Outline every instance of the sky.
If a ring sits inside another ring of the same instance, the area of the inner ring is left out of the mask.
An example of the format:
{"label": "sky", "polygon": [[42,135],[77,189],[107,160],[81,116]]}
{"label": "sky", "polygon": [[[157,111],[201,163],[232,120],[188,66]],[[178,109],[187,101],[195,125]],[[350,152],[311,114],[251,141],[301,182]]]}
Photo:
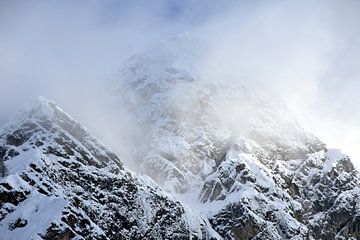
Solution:
{"label": "sky", "polygon": [[[83,1],[0,1],[0,125],[9,120],[11,115],[38,96],[42,95],[54,100],[75,117],[90,125],[98,123],[92,109],[101,106],[102,100],[97,93],[102,92],[104,83],[116,73],[123,62],[133,54],[144,50],[183,31],[196,33],[211,43],[212,48],[209,52],[203,71],[212,76],[222,76],[229,73],[235,76],[241,76],[248,86],[276,92],[298,118],[303,127],[317,135],[332,148],[340,148],[352,158],[356,165],[360,166],[360,84],[360,2],[353,0],[338,1],[334,0],[322,1],[237,1],[233,0],[217,1],[174,0],[136,1]],[[88,107],[89,101],[94,107]],[[92,123],[89,119],[95,119]]]}

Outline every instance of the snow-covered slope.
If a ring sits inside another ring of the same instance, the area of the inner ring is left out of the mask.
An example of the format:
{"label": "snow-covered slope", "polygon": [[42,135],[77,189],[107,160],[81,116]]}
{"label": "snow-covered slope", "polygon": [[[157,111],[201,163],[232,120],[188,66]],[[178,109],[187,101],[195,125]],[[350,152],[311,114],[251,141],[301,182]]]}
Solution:
{"label": "snow-covered slope", "polygon": [[[319,149],[315,152],[309,152],[302,157],[290,158],[285,151],[279,149],[277,154],[270,153],[255,142],[243,139],[236,142],[228,152],[227,156],[215,171],[208,176],[203,188],[201,198],[207,209],[212,209],[208,213],[211,222],[219,233],[224,236],[230,236],[236,239],[334,239],[336,235],[348,237],[349,233],[357,237],[359,233],[353,226],[358,224],[356,220],[359,189],[359,174],[353,167],[348,157],[344,155],[338,150]],[[352,201],[348,202],[343,200],[345,195]],[[348,208],[349,203],[352,207]]]}
{"label": "snow-covered slope", "polygon": [[83,127],[64,112],[52,102],[42,98],[37,105],[29,112],[23,113],[3,128],[0,133],[0,160],[6,166],[5,177],[0,177],[0,240],[23,239],[185,239],[196,238],[201,239],[210,238],[210,231],[205,221],[161,190],[153,181],[146,177],[140,177],[126,170],[117,156],[96,139]]}
{"label": "snow-covered slope", "polygon": [[224,156],[233,139],[244,135],[249,138],[255,139],[270,151],[276,151],[276,147],[284,147],[296,155],[307,151],[308,145],[319,140],[303,130],[281,102],[270,97],[266,98],[259,98],[255,92],[250,90],[239,81],[232,82],[217,80],[206,80],[196,67],[201,68],[202,58],[205,54],[207,49],[206,45],[193,35],[184,33],[175,38],[163,43],[156,49],[133,57],[125,63],[115,84],[115,90],[113,94],[117,97],[118,105],[127,106],[129,112],[142,127],[141,136],[134,149],[135,156],[143,166],[142,170],[160,183],[170,192],[184,192],[191,188],[194,182],[198,183],[217,166]]}
{"label": "snow-covered slope", "polygon": [[339,151],[326,149],[325,144],[302,128],[283,103],[270,94],[260,96],[253,90],[242,84],[241,78],[237,81],[228,81],[224,79],[207,79],[196,69],[201,67],[201,59],[207,49],[206,44],[190,34],[184,34],[161,44],[154,50],[135,56],[125,63],[115,84],[114,94],[117,98],[117,104],[128,106],[128,111],[143,128],[141,139],[134,148],[134,157],[141,163],[143,172],[150,176],[170,193],[184,193],[178,196],[196,196],[196,199],[183,201],[190,202],[208,216],[213,227],[226,239],[326,239],[358,237],[357,208],[359,174],[353,167],[349,159]]}
{"label": "snow-covered slope", "polygon": [[222,132],[209,120],[210,116],[208,107],[204,106],[212,90],[211,86],[205,87],[199,84],[196,77],[190,69],[195,70],[194,63],[202,50],[197,48],[189,49],[189,46],[198,46],[197,41],[183,34],[169,41],[162,43],[160,47],[140,55],[132,57],[123,67],[120,78],[124,82],[116,82],[114,95],[118,97],[117,103],[127,107],[129,111],[142,128],[134,152],[134,156],[140,163],[144,172],[161,183],[164,188],[172,192],[185,192],[193,182],[198,182],[198,175],[202,170],[211,169],[213,158],[213,149],[223,149],[224,141],[215,141],[224,137]]}

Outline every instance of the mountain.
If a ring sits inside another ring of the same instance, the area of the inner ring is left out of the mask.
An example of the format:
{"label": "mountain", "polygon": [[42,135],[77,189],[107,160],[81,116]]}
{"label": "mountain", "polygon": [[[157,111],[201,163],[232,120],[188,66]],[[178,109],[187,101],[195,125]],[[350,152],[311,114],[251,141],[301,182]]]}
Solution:
{"label": "mountain", "polygon": [[142,167],[141,171],[148,175],[167,191],[182,199],[184,203],[200,209],[208,218],[213,228],[225,239],[340,239],[359,238],[358,213],[359,173],[354,168],[349,158],[339,150],[327,149],[325,144],[315,136],[303,129],[282,101],[269,92],[259,94],[256,90],[248,87],[243,79],[229,80],[225,78],[215,79],[207,79],[208,75],[199,71],[209,48],[206,42],[191,34],[185,33],[162,43],[156,48],[133,57],[123,65],[118,78],[114,81],[112,93],[118,106],[126,106],[128,112],[143,129],[141,138],[134,147],[134,157]]}
{"label": "mountain", "polygon": [[215,89],[211,84],[201,83],[194,72],[197,66],[194,62],[205,49],[190,46],[198,46],[198,40],[188,36],[190,34],[186,33],[168,41],[164,42],[157,48],[133,57],[124,64],[119,77],[120,81],[115,82],[113,95],[118,97],[118,105],[126,106],[130,113],[143,129],[138,131],[142,134],[134,151],[134,158],[138,160],[144,172],[158,182],[162,183],[162,187],[171,192],[185,192],[192,188],[195,183],[201,181],[201,176],[207,175],[215,163],[214,159],[222,158],[225,153],[225,139],[229,138],[228,131],[222,131],[213,120],[214,116],[211,111],[216,110],[207,104],[209,99]]}
{"label": "mountain", "polygon": [[152,180],[146,177],[141,177],[125,169],[120,159],[100,142],[87,130],[52,102],[41,98],[36,106],[30,111],[23,113],[1,129],[0,136],[0,160],[6,169],[4,177],[0,178],[0,239],[6,240],[15,239],[168,239],[172,238],[181,239],[206,239],[216,235],[209,227],[208,223],[191,210],[183,207],[180,203],[160,189]]}
{"label": "mountain", "polygon": [[277,151],[277,148],[283,148],[295,155],[312,151],[308,148],[321,149],[323,144],[315,137],[302,129],[282,102],[270,96],[260,98],[256,92],[248,88],[240,81],[229,81],[220,79],[212,80],[204,79],[203,75],[196,70],[196,65],[202,66],[202,56],[206,54],[208,46],[195,36],[185,32],[175,38],[161,44],[158,48],[133,57],[124,64],[114,88],[113,94],[117,97],[118,104],[127,107],[128,111],[142,128],[141,137],[136,143],[134,156],[143,166],[142,170],[157,181],[166,189],[171,192],[186,192],[193,187],[198,188],[198,183],[194,187],[194,182],[199,183],[223,160],[234,139],[243,136],[257,141],[265,148],[270,151]]}
{"label": "mountain", "polygon": [[[129,159],[120,160],[115,153],[108,149],[87,130],[52,102],[42,98],[33,109],[20,115],[0,130],[0,239],[207,239],[264,240],[277,239],[360,239],[360,175],[347,156],[337,149],[328,149],[322,141],[301,127],[284,102],[268,91],[261,92],[242,77],[234,78],[220,75],[212,76],[205,71],[210,45],[192,34],[184,33],[160,44],[156,48],[134,56],[124,63],[117,78],[109,85],[115,116],[120,116],[116,122],[120,124],[125,113],[130,135],[119,131],[122,127],[113,124],[109,127],[117,138],[129,139]],[[140,176],[124,167],[127,162],[139,166],[138,171],[147,176]]]}

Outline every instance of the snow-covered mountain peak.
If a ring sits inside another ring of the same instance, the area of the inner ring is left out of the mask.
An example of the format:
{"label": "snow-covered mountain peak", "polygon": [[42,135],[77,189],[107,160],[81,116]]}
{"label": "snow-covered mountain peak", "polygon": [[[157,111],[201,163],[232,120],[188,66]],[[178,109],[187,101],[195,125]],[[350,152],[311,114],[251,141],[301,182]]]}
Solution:
{"label": "snow-covered mountain peak", "polygon": [[[348,211],[345,202],[352,197],[351,204],[357,207],[359,176],[349,158],[338,151],[327,149],[325,144],[312,134],[302,128],[284,102],[265,89],[260,92],[242,76],[232,76],[229,80],[225,74],[213,76],[202,73],[202,54],[207,50],[191,52],[198,42],[189,41],[191,35],[170,40],[159,48],[137,55],[124,64],[116,81],[116,89],[113,93],[119,106],[126,106],[128,112],[140,126],[140,136],[134,147],[134,159],[140,163],[141,171],[150,176],[168,192],[184,193],[185,202],[191,202],[206,214],[215,230],[226,239],[333,239],[339,237],[359,236],[357,214],[353,206]],[[326,230],[320,226],[325,221]]]}
{"label": "snow-covered mountain peak", "polygon": [[206,53],[209,49],[210,45],[206,40],[199,36],[195,34],[187,32],[183,32],[176,35],[169,39],[162,42],[156,46],[138,55],[140,57],[151,60],[152,64],[157,67],[162,68],[165,70],[170,71],[169,67],[179,70],[188,72],[194,74],[199,68],[200,60]]}
{"label": "snow-covered mountain peak", "polygon": [[[47,98],[40,96],[37,100],[32,102],[26,106],[26,108],[22,110],[10,121],[1,128],[1,130],[3,133],[11,130],[21,125],[25,122],[47,121],[52,124],[59,124],[63,121],[64,125],[66,121],[69,125],[81,125],[73,119],[65,112],[58,106],[57,106],[55,102],[47,99]],[[50,126],[47,126],[48,129]]]}
{"label": "snow-covered mountain peak", "polygon": [[[20,153],[13,148],[20,148],[24,154],[29,151],[32,155],[40,151],[40,155],[44,151],[45,153],[68,158],[72,157],[85,160],[84,164],[99,166],[113,165],[120,169],[123,169],[123,164],[114,153],[108,151],[102,143],[92,136],[90,132],[79,123],[72,118],[52,101],[40,97],[32,107],[20,113],[1,129],[0,136],[0,142],[4,147],[2,148],[3,156],[5,160],[11,156],[16,157]],[[8,170],[13,173],[12,169],[18,170],[27,165],[21,163],[22,160],[9,162]],[[75,153],[71,148],[77,145],[82,146]],[[8,150],[6,155],[6,149],[13,149],[13,151]],[[16,164],[13,167],[12,163]]]}
{"label": "snow-covered mountain peak", "polygon": [[250,88],[240,79],[236,81],[225,79],[209,79],[196,70],[200,68],[202,57],[206,56],[207,43],[188,32],[179,36],[164,42],[158,47],[135,56],[123,65],[119,75],[115,81],[115,89],[113,93],[118,104],[126,107],[129,113],[143,129],[139,131],[142,135],[134,148],[134,158],[139,160],[143,170],[170,191],[186,191],[195,183],[199,183],[223,158],[234,139],[241,137],[252,139],[271,151],[282,148],[290,152],[307,152],[310,143],[319,142],[315,137],[305,131],[287,109],[285,104],[268,93],[264,96],[257,93],[255,89]]}
{"label": "snow-covered mountain peak", "polygon": [[55,239],[167,239],[179,236],[187,238],[206,238],[217,237],[205,220],[166,194],[149,178],[137,176],[124,168],[122,163],[118,157],[95,138],[91,133],[52,102],[41,98],[34,107],[18,116],[16,121],[9,124],[0,133],[0,239]]}
{"label": "snow-covered mountain peak", "polygon": [[167,40],[162,42],[147,50],[132,57],[122,65],[120,73],[122,78],[127,78],[128,82],[132,84],[135,84],[145,78],[146,78],[145,84],[157,83],[160,77],[171,75],[179,76],[178,80],[193,81],[196,79],[197,71],[201,60],[208,48],[207,42],[200,37],[190,33],[185,32],[177,35]]}

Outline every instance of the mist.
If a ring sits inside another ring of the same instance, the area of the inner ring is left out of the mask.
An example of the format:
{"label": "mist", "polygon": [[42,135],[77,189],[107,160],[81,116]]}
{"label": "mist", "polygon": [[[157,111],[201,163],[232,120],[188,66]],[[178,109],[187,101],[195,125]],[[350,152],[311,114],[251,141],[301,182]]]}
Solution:
{"label": "mist", "polygon": [[208,78],[227,79],[236,79],[259,91],[273,92],[281,98],[296,116],[303,127],[321,138],[330,148],[341,148],[352,157],[354,162],[358,165],[360,157],[358,144],[360,140],[359,109],[360,100],[356,96],[360,89],[359,77],[360,73],[359,63],[360,43],[360,21],[358,13],[360,6],[359,2],[353,1],[340,2],[336,1],[294,1],[290,2],[280,1],[266,1],[249,4],[242,3],[220,16],[208,22],[206,27],[202,29],[213,43],[214,49],[208,57],[208,63],[202,68]]}
{"label": "mist", "polygon": [[[350,155],[356,165],[360,166],[360,101],[357,95],[360,90],[360,3],[356,1],[216,1],[189,1],[164,1],[60,1],[17,1],[0,3],[0,125],[9,120],[10,116],[40,95],[56,101],[63,109],[82,122],[109,146],[126,155],[125,150],[129,144],[127,137],[139,129],[121,107],[114,111],[108,103],[111,97],[107,93],[111,81],[118,76],[118,71],[124,61],[133,55],[149,49],[181,32],[192,32],[209,42],[210,47],[198,66],[199,74],[209,81],[240,81],[245,85],[259,92],[272,92],[285,102],[304,128],[318,136],[330,147],[340,148]],[[119,128],[123,136],[114,135],[112,126]]]}

